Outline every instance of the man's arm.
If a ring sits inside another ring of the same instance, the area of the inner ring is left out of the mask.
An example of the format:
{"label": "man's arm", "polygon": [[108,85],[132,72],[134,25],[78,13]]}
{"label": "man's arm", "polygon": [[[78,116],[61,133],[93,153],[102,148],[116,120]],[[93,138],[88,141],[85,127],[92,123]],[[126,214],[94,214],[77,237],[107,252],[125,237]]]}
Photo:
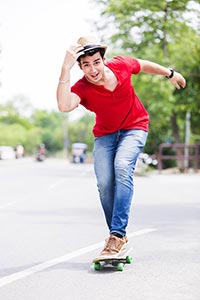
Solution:
{"label": "man's arm", "polygon": [[81,100],[79,96],[74,93],[71,92],[70,81],[70,72],[72,68],[76,62],[78,57],[84,53],[78,51],[82,50],[82,46],[81,46],[77,44],[70,47],[66,52],[61,72],[57,89],[57,99],[58,107],[61,112],[69,112],[73,110],[79,105],[80,101]]}
{"label": "man's arm", "polygon": [[79,105],[80,101],[80,97],[74,93],[71,92],[70,79],[70,73],[69,71],[64,69],[64,67],[63,66],[57,89],[57,99],[58,107],[61,112],[69,112],[73,110]]}
{"label": "man's arm", "polygon": [[155,74],[164,76],[168,76],[169,80],[174,84],[177,89],[184,88],[186,85],[186,81],[183,76],[179,73],[173,70],[171,72],[171,69],[164,67],[156,63],[146,60],[138,59],[138,60],[140,64],[140,72],[142,72],[150,74]]}

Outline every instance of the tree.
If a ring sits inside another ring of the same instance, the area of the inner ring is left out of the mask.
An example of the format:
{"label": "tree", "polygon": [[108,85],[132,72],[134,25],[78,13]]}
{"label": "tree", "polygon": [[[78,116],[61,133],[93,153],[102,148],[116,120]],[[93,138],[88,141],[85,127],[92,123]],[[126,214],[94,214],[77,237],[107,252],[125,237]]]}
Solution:
{"label": "tree", "polygon": [[30,121],[24,116],[19,114],[19,113],[13,101],[8,101],[6,104],[2,105],[0,105],[0,120],[2,124],[6,125],[17,124],[15,123],[20,124],[27,129],[31,128],[32,125]]}
{"label": "tree", "polygon": [[[63,117],[61,113],[55,112],[49,112],[42,110],[30,110],[30,106],[26,102],[24,97],[15,97],[14,100],[10,101],[3,105],[0,105],[0,145],[9,145],[14,147],[18,144],[22,144],[24,146],[26,154],[34,154],[36,148],[40,143],[45,143],[49,153],[55,152],[59,150],[63,149]],[[22,102],[19,102],[21,98]]]}
{"label": "tree", "polygon": [[50,152],[55,152],[59,150],[63,149],[64,142],[64,138],[63,127],[64,118],[62,114],[57,112],[48,112],[44,110],[36,110],[31,117],[32,121],[36,127],[40,128],[40,130],[41,142],[44,143],[49,153]]}
{"label": "tree", "polygon": [[93,139],[92,130],[94,123],[94,114],[90,113],[91,112],[86,112],[84,115],[84,116],[77,120],[69,123],[68,126],[68,131],[70,143],[71,144],[78,142],[86,143],[88,147],[88,150],[92,152],[93,148]]}
{"label": "tree", "polygon": [[[17,144],[28,145],[29,143],[29,131],[31,131],[33,127],[33,125],[29,119],[27,119],[27,117],[20,115],[13,101],[9,101],[5,104],[0,106],[0,145],[9,145],[15,148]],[[36,141],[36,137],[32,140]],[[24,150],[28,150],[29,146]]]}
{"label": "tree", "polygon": [[[197,137],[199,133],[198,121],[200,114],[200,108],[199,94],[200,90],[199,81],[199,39],[200,25],[198,17],[200,13],[200,8],[199,1],[176,1],[164,0],[158,1],[152,0],[148,1],[142,0],[123,0],[119,1],[111,0],[95,0],[100,6],[102,19],[99,25],[98,21],[96,27],[100,30],[107,40],[111,40],[113,45],[112,49],[114,54],[126,54],[155,61],[163,65],[170,66],[177,70],[181,71],[188,81],[188,87],[183,91],[178,91],[165,80],[155,76],[148,76],[141,74],[133,79],[133,83],[140,97],[149,111],[151,119],[150,128],[151,126],[150,134],[155,138],[148,140],[147,147],[153,150],[162,142],[169,138],[173,141],[178,143],[184,141],[184,126],[185,114],[189,110],[192,116],[192,130],[197,131]],[[149,140],[153,141],[153,145],[149,145]]]}

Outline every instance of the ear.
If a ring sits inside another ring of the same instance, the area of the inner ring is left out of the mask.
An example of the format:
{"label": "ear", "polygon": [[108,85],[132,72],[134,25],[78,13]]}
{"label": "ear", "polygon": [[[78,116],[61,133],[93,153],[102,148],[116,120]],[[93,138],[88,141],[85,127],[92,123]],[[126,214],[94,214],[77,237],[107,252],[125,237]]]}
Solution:
{"label": "ear", "polygon": [[80,62],[78,62],[78,65],[81,70],[82,70],[82,67]]}

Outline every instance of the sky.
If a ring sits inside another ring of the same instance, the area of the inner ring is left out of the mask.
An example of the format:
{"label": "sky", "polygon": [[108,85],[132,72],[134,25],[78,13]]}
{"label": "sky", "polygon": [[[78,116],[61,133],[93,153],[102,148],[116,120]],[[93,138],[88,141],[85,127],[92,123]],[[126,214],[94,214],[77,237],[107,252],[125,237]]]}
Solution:
{"label": "sky", "polygon": [[[67,47],[77,41],[78,38],[83,35],[94,35],[98,38],[92,23],[98,16],[97,7],[88,0],[29,0],[0,0],[0,45],[1,49],[0,60],[0,80],[1,84],[0,91],[0,103],[10,100],[17,96],[24,95],[36,109],[57,110],[56,91],[62,65]],[[77,66],[74,66],[72,72],[72,83],[83,75]]]}

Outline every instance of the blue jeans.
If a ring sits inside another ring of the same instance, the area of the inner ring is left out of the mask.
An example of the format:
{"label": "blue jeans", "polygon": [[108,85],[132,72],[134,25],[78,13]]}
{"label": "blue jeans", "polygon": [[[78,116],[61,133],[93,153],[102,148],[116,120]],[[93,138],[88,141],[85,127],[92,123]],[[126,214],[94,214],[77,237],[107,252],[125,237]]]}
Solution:
{"label": "blue jeans", "polygon": [[148,133],[142,130],[122,130],[100,137],[95,137],[94,146],[94,168],[97,180],[97,185],[101,202],[110,234],[117,233],[123,236],[126,235],[126,228],[128,224],[129,214],[134,190],[133,179],[133,175],[137,159],[144,146],[145,145]]}

